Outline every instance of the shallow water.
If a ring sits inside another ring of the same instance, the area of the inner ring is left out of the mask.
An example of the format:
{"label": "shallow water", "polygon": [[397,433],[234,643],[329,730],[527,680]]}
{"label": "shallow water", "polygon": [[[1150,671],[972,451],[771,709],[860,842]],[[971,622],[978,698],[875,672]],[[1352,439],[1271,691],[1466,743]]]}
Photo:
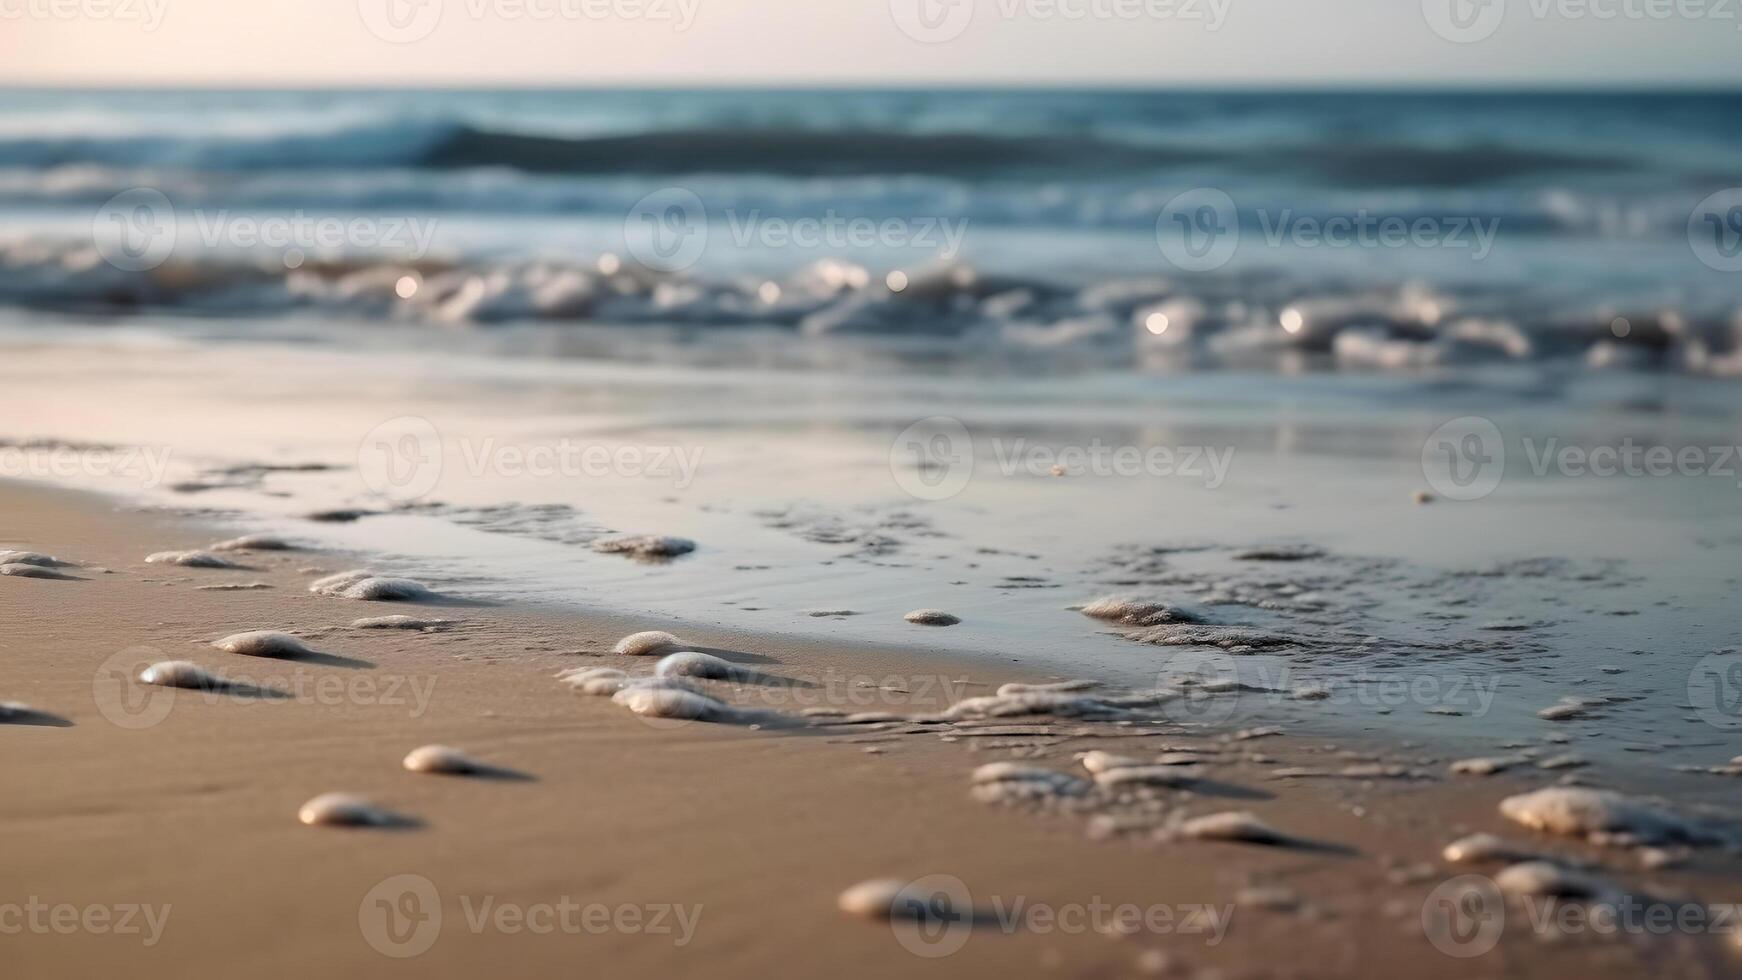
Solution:
{"label": "shallow water", "polygon": [[[1211,693],[1182,703],[1183,720],[1237,727],[1277,723],[1292,732],[1376,732],[1446,744],[1461,755],[1508,756],[1507,743],[1539,745],[1609,764],[1718,766],[1734,755],[1738,693],[1731,688],[1737,630],[1735,549],[1742,540],[1738,477],[1716,473],[1606,477],[1532,468],[1544,442],[1714,447],[1738,443],[1738,393],[1721,382],[1628,373],[1527,383],[1504,373],[1460,372],[1413,377],[1086,374],[1047,377],[689,368],[422,350],[396,353],[208,342],[39,328],[9,337],[0,380],[17,397],[3,437],[63,440],[5,451],[12,474],[108,490],[322,548],[354,549],[376,574],[417,579],[442,596],[589,607],[645,615],[650,628],[691,624],[969,653],[997,662],[1148,689],[1185,674]],[[1461,502],[1454,482],[1424,506],[1412,496],[1445,475],[1421,458],[1436,426],[1475,413],[1503,432],[1507,458],[1492,494]],[[1223,472],[1129,472],[1050,451],[1099,446],[1226,459]],[[1166,603],[1202,622],[1128,626],[1094,619],[1072,608],[1110,595]],[[589,546],[607,533],[673,534],[696,541],[696,551],[655,562],[627,561]],[[916,419],[956,418],[970,441],[925,460],[901,440]],[[89,443],[140,448],[168,459],[158,480],[96,466]],[[426,442],[379,444],[372,432],[407,415],[429,426]],[[249,480],[191,495],[170,485],[215,470],[254,472]],[[903,614],[936,606],[962,619],[948,630],[909,624]],[[952,497],[913,477],[929,464],[963,479]],[[1548,722],[1537,713],[1570,697],[1591,703],[1582,718]],[[344,524],[309,521],[304,515],[339,507],[378,512]],[[537,470],[536,453],[572,451],[583,463]],[[652,467],[657,453],[696,460],[693,471]],[[413,479],[394,485],[379,478],[401,462]],[[68,475],[45,468],[56,457],[84,461]],[[601,470],[583,462],[596,449],[614,461]],[[814,617],[819,608],[854,609],[854,617]],[[1012,446],[1046,448],[1031,461]]]}

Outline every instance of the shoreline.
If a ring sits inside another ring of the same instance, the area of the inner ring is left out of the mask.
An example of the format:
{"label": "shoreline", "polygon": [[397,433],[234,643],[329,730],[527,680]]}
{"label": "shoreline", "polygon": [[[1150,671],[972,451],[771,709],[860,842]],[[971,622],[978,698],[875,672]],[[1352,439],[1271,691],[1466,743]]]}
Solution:
{"label": "shoreline", "polygon": [[[1446,758],[1400,747],[1381,760],[1368,750],[1285,735],[1244,741],[1178,724],[1152,737],[1070,719],[1017,719],[997,738],[897,724],[771,732],[730,725],[650,723],[601,698],[574,695],[551,676],[572,666],[651,667],[607,652],[621,634],[662,624],[501,605],[363,603],[308,594],[309,568],[344,572],[345,562],[326,552],[248,553],[246,572],[144,565],[148,552],[204,546],[221,535],[197,521],[131,512],[64,490],[0,483],[0,541],[113,570],[74,570],[83,582],[0,578],[7,633],[7,700],[23,701],[66,724],[0,726],[23,751],[8,754],[0,828],[30,848],[9,848],[0,869],[21,893],[52,903],[157,903],[171,907],[158,942],[143,952],[136,936],[8,936],[9,955],[26,974],[126,969],[145,978],[294,964],[339,975],[473,976],[512,958],[516,975],[538,975],[582,959],[617,971],[738,976],[789,974],[991,976],[1052,966],[1071,975],[1159,970],[1179,975],[1469,976],[1471,961],[1440,954],[1423,938],[1419,912],[1437,885],[1469,870],[1441,863],[1438,850],[1455,837],[1478,830],[1601,862],[1615,881],[1643,881],[1631,855],[1547,837],[1507,824],[1494,809],[1500,798],[1554,783],[1556,774],[1522,769],[1476,780],[1444,774]],[[1117,835],[1091,840],[1092,811],[974,800],[968,775],[981,763],[1010,759],[1082,776],[1073,756],[1092,748],[1145,756],[1164,743],[1205,753],[1201,782],[1141,802],[1158,817],[1246,809],[1291,834],[1335,846],[1322,851]],[[840,675],[866,682],[877,703],[840,706],[908,714],[1044,675],[953,658],[695,627],[685,637],[738,663],[794,678]],[[841,913],[839,894],[865,879],[937,876],[964,882],[976,905],[1095,909],[1096,903],[1171,911],[1165,931],[1151,920],[1117,939],[1088,929],[976,927],[950,956],[914,956],[889,925]],[[181,694],[156,723],[129,729],[105,717],[102,692],[151,695],[137,686],[104,688],[104,663],[137,645],[254,681],[307,680],[282,702]],[[1485,962],[1624,977],[1645,962],[1716,970],[1713,948],[1671,940],[1634,951],[1596,941],[1547,944],[1509,933]],[[433,883],[444,921],[428,955],[396,959],[371,946],[367,898],[378,885],[408,873]],[[404,830],[301,827],[296,807],[329,791],[356,791],[421,823]],[[344,662],[296,664],[223,654],[203,644],[228,632],[288,629]],[[426,743],[450,744],[532,778],[501,781],[409,774],[398,759]],[[1649,872],[1649,889],[1733,900],[1736,860],[1703,850],[1685,868]],[[618,913],[609,929],[536,933],[514,916],[565,903]],[[1433,778],[1276,778],[1284,768],[1375,765],[1405,762]],[[465,620],[438,632],[348,629],[351,619],[400,613]],[[687,942],[652,931],[653,906],[701,908]],[[1216,943],[1182,928],[1188,910],[1229,909]],[[921,695],[918,680],[963,677],[963,685]],[[212,592],[199,586],[243,579],[271,588]],[[823,700],[851,700],[852,680],[820,690]],[[643,927],[625,927],[627,908],[641,909]]]}

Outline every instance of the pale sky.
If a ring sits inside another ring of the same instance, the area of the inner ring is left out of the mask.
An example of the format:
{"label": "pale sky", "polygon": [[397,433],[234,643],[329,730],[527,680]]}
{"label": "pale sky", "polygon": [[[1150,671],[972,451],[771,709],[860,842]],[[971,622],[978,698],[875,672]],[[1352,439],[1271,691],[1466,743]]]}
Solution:
{"label": "pale sky", "polygon": [[1286,83],[1673,85],[1742,83],[1742,0],[0,0],[0,84],[176,83],[315,86],[342,85],[825,83],[901,86],[933,83],[1095,83],[1205,87]]}

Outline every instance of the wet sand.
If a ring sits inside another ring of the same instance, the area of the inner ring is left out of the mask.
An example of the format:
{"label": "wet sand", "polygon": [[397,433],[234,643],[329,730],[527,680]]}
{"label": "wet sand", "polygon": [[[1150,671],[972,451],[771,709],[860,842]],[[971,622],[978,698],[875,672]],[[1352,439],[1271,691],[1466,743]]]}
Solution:
{"label": "wet sand", "polygon": [[[1561,774],[1524,767],[1477,779],[1446,774],[1451,757],[1424,746],[1331,745],[1282,735],[1241,741],[1213,727],[1169,726],[1164,734],[1064,718],[999,718],[1007,733],[981,737],[968,724],[769,729],[637,717],[606,698],[577,695],[553,676],[590,665],[650,673],[654,659],[611,654],[623,634],[672,624],[472,602],[457,594],[424,604],[360,602],[308,593],[309,581],[370,563],[321,551],[224,552],[240,571],[146,564],[152,552],[207,548],[228,529],[120,509],[104,499],[12,483],[0,486],[0,546],[76,559],[70,579],[0,578],[0,699],[30,704],[41,723],[0,725],[0,774],[11,791],[0,802],[2,903],[90,906],[154,905],[162,916],[157,941],[85,927],[11,930],[5,959],[20,976],[100,975],[550,976],[561,972],[681,976],[1326,976],[1727,976],[1742,958],[1732,936],[1537,939],[1515,909],[1494,950],[1469,960],[1440,953],[1423,935],[1422,910],[1444,882],[1473,869],[1442,861],[1444,845],[1476,830],[1598,863],[1594,873],[1629,888],[1709,902],[1741,900],[1735,859],[1708,847],[1678,868],[1643,872],[1638,855],[1510,826],[1496,808],[1501,798],[1554,784]],[[802,707],[921,715],[1008,684],[1064,678],[925,652],[800,641],[684,625],[689,645],[773,675],[824,680],[816,689],[734,688],[730,695],[794,715]],[[1119,811],[1147,823],[1242,810],[1313,846],[1291,847],[1113,833],[1088,805],[981,802],[969,781],[977,766],[1007,759],[1089,779],[1073,755],[1093,749],[1139,757],[1192,748],[1211,757],[1187,790],[1160,788]],[[840,909],[840,893],[868,879],[958,879],[976,911],[966,932],[918,933]],[[176,691],[168,704],[123,677],[129,663],[180,659],[287,697]],[[298,808],[327,792],[351,792],[407,820],[395,828],[303,826]],[[211,641],[249,630],[287,630],[320,655],[284,661],[220,652]],[[511,775],[485,778],[406,771],[404,756],[428,743],[452,746]],[[351,628],[353,620],[399,613],[458,621],[423,629]],[[1020,902],[1061,912],[1005,930],[997,914]],[[1096,908],[1167,909],[1130,929]],[[439,899],[407,900],[404,874],[428,880]],[[537,911],[573,902],[568,932]],[[1303,767],[1348,773],[1334,778],[1278,778]],[[583,910],[598,903],[615,918],[601,932]],[[434,905],[442,913],[439,931],[418,932]],[[211,590],[233,580],[272,588]]]}

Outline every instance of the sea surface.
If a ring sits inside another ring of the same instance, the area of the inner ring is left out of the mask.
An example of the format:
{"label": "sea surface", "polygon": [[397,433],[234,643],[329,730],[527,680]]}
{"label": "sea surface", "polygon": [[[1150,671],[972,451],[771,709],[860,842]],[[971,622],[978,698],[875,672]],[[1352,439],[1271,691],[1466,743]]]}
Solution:
{"label": "sea surface", "polygon": [[[1742,563],[1742,353],[1742,96],[1724,93],[674,91],[0,92],[0,476],[55,481],[357,554],[357,561],[483,600],[557,603],[737,629],[936,649],[1144,687],[1183,672],[1247,685],[1196,705],[1200,721],[1453,742],[1479,753],[1562,735],[1581,753],[1655,772],[1730,759],[1742,726]],[[1108,595],[1166,602],[1206,629],[1184,637],[1091,618],[1073,608]],[[594,543],[628,532],[687,537],[695,551],[654,563],[599,552]],[[962,617],[955,627],[912,626],[901,617],[923,607]],[[1538,710],[1584,698],[1584,718],[1550,723]]]}

